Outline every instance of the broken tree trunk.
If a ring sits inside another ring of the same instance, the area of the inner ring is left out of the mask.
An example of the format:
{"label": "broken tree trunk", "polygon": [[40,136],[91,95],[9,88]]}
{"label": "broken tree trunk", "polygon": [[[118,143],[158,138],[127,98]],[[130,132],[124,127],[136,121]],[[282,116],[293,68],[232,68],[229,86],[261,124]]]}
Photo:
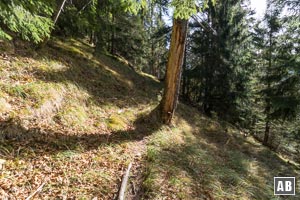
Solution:
{"label": "broken tree trunk", "polygon": [[181,75],[181,71],[183,63],[187,31],[188,20],[182,19],[174,19],[173,22],[172,34],[167,67],[167,68],[164,93],[163,98],[161,102],[161,115],[163,123],[170,124],[176,108],[177,104],[180,86]]}

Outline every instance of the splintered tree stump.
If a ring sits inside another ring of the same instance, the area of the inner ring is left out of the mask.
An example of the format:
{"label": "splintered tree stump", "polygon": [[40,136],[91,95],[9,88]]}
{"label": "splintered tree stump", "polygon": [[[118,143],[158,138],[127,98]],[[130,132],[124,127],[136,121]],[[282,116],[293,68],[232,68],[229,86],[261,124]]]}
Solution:
{"label": "splintered tree stump", "polygon": [[168,59],[166,76],[164,93],[161,105],[162,112],[161,115],[163,123],[170,124],[175,110],[176,109],[179,92],[179,89],[181,77],[181,69],[183,64],[184,58],[185,45],[186,41],[187,31],[188,20],[182,19],[174,19],[173,24],[171,42]]}

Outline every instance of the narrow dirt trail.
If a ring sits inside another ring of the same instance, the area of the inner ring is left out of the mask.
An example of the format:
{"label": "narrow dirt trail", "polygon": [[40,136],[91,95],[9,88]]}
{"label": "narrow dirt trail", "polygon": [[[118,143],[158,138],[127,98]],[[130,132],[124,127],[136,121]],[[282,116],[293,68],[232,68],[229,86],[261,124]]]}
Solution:
{"label": "narrow dirt trail", "polygon": [[136,142],[132,148],[132,149],[135,154],[134,158],[132,162],[132,167],[130,173],[129,179],[127,183],[127,189],[125,194],[126,200],[138,200],[142,198],[143,194],[143,189],[142,185],[144,180],[144,176],[145,170],[146,170],[145,165],[146,147],[147,139],[143,139],[143,140]]}

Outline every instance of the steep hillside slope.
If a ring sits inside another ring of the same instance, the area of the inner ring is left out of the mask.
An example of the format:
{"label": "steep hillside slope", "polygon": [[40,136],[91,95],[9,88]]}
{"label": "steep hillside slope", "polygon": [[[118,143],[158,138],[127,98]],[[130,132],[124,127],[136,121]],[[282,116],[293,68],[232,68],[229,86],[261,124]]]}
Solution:
{"label": "steep hillside slope", "polygon": [[93,56],[91,47],[81,41],[70,40],[66,41],[55,40],[49,43],[49,46],[38,52],[23,49],[3,52],[0,61],[0,156],[6,161],[0,182],[0,196],[8,196],[18,199],[29,196],[34,190],[44,183],[43,191],[37,198],[49,198],[53,197],[62,198],[84,198],[101,197],[105,199],[112,199],[117,192],[122,174],[129,161],[139,160],[145,148],[144,141],[140,142],[144,135],[135,131],[135,123],[143,114],[152,110],[157,104],[157,95],[161,88],[160,83],[150,76],[136,72],[126,65],[125,61],[112,57],[103,55]]}
{"label": "steep hillside slope", "polygon": [[69,39],[65,41],[57,40],[51,41],[48,46],[38,52],[22,49],[2,49],[0,60],[0,158],[5,162],[1,167],[0,196],[20,199],[28,197],[41,187],[35,195],[35,199],[113,199],[117,196],[122,176],[129,163],[133,163],[127,196],[130,199],[276,199],[273,195],[273,176],[299,176],[299,167],[290,164],[268,149],[263,147],[250,137],[245,138],[240,132],[230,125],[213,120],[199,114],[196,109],[180,104],[172,127],[167,127],[158,123],[156,109],[159,102],[162,85],[151,76],[137,72],[127,65],[125,60],[107,55],[93,55],[93,48],[82,41]]}
{"label": "steep hillside slope", "polygon": [[245,137],[245,135],[229,124],[210,119],[195,112],[193,108],[184,105],[180,105],[175,121],[175,128],[169,128],[165,127],[154,133],[149,138],[147,152],[146,177],[144,183],[145,194],[148,199],[247,199],[251,200],[254,199],[299,199],[300,194],[296,192],[296,196],[274,196],[273,185],[273,178],[277,176],[290,176],[299,178],[300,174],[300,170],[299,163],[295,165],[284,159],[278,154],[263,146],[251,137]]}

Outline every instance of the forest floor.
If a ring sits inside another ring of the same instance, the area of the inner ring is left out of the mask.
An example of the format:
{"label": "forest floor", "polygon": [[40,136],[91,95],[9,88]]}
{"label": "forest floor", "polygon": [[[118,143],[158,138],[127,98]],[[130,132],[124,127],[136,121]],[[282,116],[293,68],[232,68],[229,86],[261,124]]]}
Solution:
{"label": "forest floor", "polygon": [[[127,191],[127,199],[281,199],[273,195],[273,176],[300,176],[299,163],[288,161],[278,154],[264,147],[251,137],[246,137],[231,125],[205,117],[194,108],[180,103],[172,126],[164,126],[158,122],[156,110],[161,96],[162,84],[152,76],[136,71],[129,66],[126,60],[108,55],[94,55],[92,47],[82,41],[72,39],[64,40],[57,39],[49,42],[48,46],[37,52],[28,49],[0,43],[0,196],[4,199],[24,199],[35,193],[33,199],[113,199],[117,197],[123,174],[131,161],[133,165]],[[299,195],[284,199],[299,199]]]}

